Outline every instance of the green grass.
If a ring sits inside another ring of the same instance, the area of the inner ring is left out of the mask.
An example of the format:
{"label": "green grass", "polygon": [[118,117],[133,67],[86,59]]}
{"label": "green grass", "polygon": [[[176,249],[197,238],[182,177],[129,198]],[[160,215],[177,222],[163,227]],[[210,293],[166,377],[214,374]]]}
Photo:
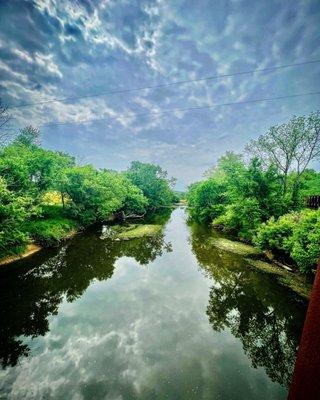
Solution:
{"label": "green grass", "polygon": [[29,221],[25,226],[25,230],[33,240],[36,243],[46,247],[50,247],[59,245],[62,241],[66,239],[76,232],[77,226],[76,222],[70,219],[59,216],[61,217],[47,218],[33,221]]}
{"label": "green grass", "polygon": [[26,250],[27,246],[27,244],[23,244],[23,245],[14,246],[7,249],[2,250],[1,248],[0,253],[0,260],[11,256],[17,256],[21,254]]}
{"label": "green grass", "polygon": [[224,238],[218,238],[212,240],[212,244],[216,247],[230,252],[244,256],[257,255],[261,254],[261,251],[254,247],[250,245],[236,241],[234,241]]}
{"label": "green grass", "polygon": [[162,226],[160,225],[133,225],[132,227],[121,232],[117,234],[116,233],[116,238],[126,240],[143,237],[152,236],[157,234],[161,232]]}

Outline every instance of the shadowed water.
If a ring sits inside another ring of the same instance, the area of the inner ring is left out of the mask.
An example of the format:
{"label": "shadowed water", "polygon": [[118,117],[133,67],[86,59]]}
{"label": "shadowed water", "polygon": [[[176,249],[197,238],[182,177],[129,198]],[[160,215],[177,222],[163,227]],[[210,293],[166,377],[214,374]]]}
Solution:
{"label": "shadowed water", "polygon": [[1,269],[1,299],[0,357],[3,368],[0,372],[0,398],[17,399],[173,399],[285,399],[306,309],[306,302],[289,290],[279,285],[271,276],[248,267],[242,257],[214,248],[209,239],[218,234],[196,224],[187,225],[184,209],[175,209],[164,226],[163,232],[156,237],[135,239],[121,242],[101,238],[101,229],[95,229],[76,237],[61,248],[41,253],[29,259]]}

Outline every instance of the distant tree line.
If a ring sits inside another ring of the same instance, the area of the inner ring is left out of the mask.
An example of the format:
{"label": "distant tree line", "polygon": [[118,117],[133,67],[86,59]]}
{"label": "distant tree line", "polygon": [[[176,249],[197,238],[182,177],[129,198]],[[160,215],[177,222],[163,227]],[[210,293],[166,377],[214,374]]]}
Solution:
{"label": "distant tree line", "polygon": [[38,130],[30,126],[24,129],[12,140],[3,144],[0,149],[0,256],[22,251],[29,242],[34,241],[43,245],[53,245],[58,243],[73,230],[107,220],[112,216],[119,216],[123,219],[130,217],[142,217],[147,213],[171,204],[175,198],[172,188],[174,180],[168,178],[166,171],[156,165],[136,161],[132,162],[128,170],[121,172],[105,169],[97,169],[91,165],[78,166],[74,158],[68,154],[43,148],[40,144],[40,134]]}
{"label": "distant tree line", "polygon": [[[270,250],[282,257],[290,258],[304,272],[313,271],[320,255],[320,210],[306,210],[305,203],[306,196],[320,194],[320,173],[309,168],[310,162],[320,158],[320,112],[315,112],[306,117],[295,117],[287,123],[270,128],[267,132],[256,140],[252,140],[246,148],[246,155],[228,152],[218,160],[217,165],[206,174],[206,179],[190,185],[187,195],[189,213],[191,218],[200,222],[207,223],[236,235],[241,239],[255,244],[264,250]],[[252,156],[245,161],[245,155]]]}

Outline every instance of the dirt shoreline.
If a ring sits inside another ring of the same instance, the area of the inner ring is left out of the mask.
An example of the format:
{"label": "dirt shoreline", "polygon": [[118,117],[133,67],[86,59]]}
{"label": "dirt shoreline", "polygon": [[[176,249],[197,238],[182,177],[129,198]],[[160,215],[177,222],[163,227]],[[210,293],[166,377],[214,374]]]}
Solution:
{"label": "dirt shoreline", "polygon": [[[39,245],[34,243],[31,243],[26,246],[26,250],[21,253],[8,255],[0,259],[0,266],[7,265],[23,259],[28,257],[38,252],[43,249],[49,247]],[[81,231],[76,229],[72,229],[61,239],[61,243],[62,243],[72,238]]]}
{"label": "dirt shoreline", "polygon": [[28,244],[25,251],[19,254],[17,254],[9,255],[1,259],[0,260],[0,266],[5,265],[11,264],[12,263],[28,257],[36,253],[42,249],[42,247],[38,245],[34,244]]}
{"label": "dirt shoreline", "polygon": [[213,246],[222,250],[231,252],[244,258],[248,265],[248,267],[258,269],[264,273],[268,273],[274,275],[281,284],[289,288],[299,295],[307,299],[310,298],[312,287],[312,283],[309,282],[307,278],[292,268],[277,261],[270,252],[261,252],[255,247],[237,240],[232,240],[224,238],[213,239],[212,242]]}

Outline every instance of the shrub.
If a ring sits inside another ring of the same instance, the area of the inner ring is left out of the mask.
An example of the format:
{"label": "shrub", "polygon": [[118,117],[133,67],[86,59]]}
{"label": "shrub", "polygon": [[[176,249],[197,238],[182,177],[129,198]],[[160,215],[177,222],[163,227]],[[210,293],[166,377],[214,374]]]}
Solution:
{"label": "shrub", "polygon": [[249,198],[241,201],[241,202],[233,204],[226,206],[226,210],[224,214],[213,220],[213,226],[219,227],[225,230],[237,235],[242,239],[247,241],[251,241],[256,230],[261,222],[261,211],[258,203],[256,199]]}
{"label": "shrub", "polygon": [[316,265],[319,260],[320,254],[320,210],[316,211],[307,210],[307,211],[302,212],[302,217],[295,229],[294,228],[293,234],[288,241],[288,245],[290,248],[290,254],[292,258],[297,264],[302,272],[310,272]]}
{"label": "shrub", "polygon": [[254,239],[254,243],[263,250],[271,250],[276,253],[281,253],[291,257],[298,267],[300,271],[305,273],[312,272],[316,265],[320,255],[320,210],[316,211],[306,209],[299,212],[293,212],[285,215],[276,220],[272,218],[266,223],[260,226]]}
{"label": "shrub", "polygon": [[263,250],[267,249],[277,253],[284,253],[288,255],[290,251],[290,247],[288,244],[288,239],[292,236],[295,225],[298,223],[300,218],[299,213],[293,212],[289,214],[286,214],[278,219],[271,217],[267,222],[262,224],[259,228],[254,238],[254,242],[257,246]]}

